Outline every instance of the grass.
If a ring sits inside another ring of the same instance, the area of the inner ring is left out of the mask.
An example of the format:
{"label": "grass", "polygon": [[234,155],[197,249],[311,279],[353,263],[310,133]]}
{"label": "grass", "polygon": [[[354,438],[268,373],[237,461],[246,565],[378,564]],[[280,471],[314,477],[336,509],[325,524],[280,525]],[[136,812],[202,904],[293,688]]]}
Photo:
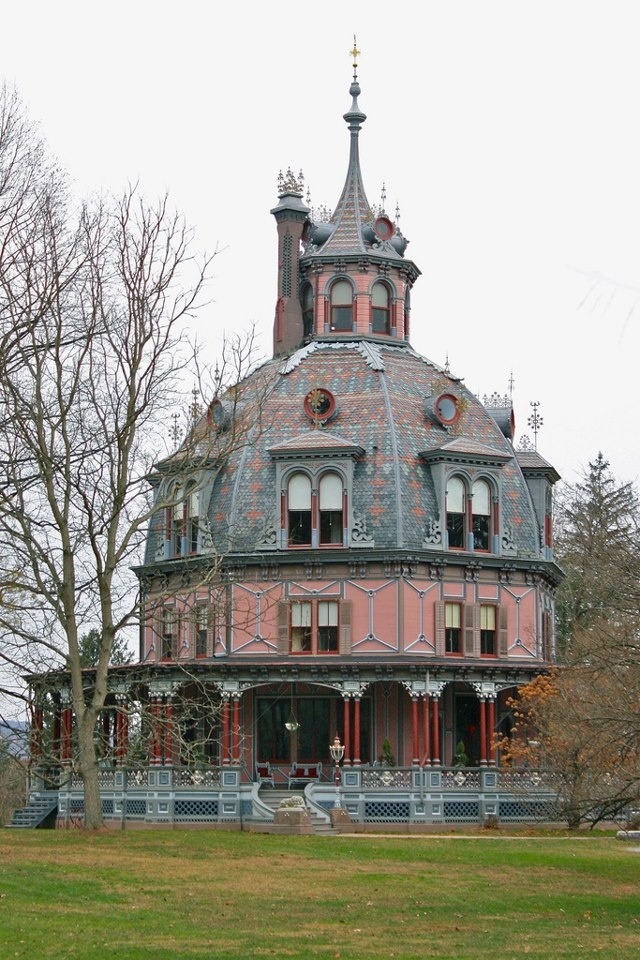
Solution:
{"label": "grass", "polygon": [[588,957],[636,960],[640,952],[640,851],[605,834],[508,837],[498,833],[475,836],[294,837],[209,831],[134,831],[88,835],[81,832],[1,830],[0,835],[0,959],[37,957],[41,960],[100,960],[117,957],[129,960],[186,960],[190,958],[323,958],[345,960],[380,958],[490,958],[496,960]]}

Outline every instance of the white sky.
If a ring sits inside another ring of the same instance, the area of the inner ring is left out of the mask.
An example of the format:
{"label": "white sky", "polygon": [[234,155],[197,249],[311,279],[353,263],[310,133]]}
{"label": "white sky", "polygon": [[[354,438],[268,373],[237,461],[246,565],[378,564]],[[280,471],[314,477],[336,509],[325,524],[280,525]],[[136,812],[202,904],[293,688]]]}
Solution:
{"label": "white sky", "polygon": [[276,177],[281,168],[303,169],[315,205],[335,206],[343,186],[348,156],[348,130],[341,116],[350,107],[351,47],[355,31],[360,51],[361,107],[368,116],[360,137],[362,171],[369,201],[377,204],[384,179],[390,213],[400,204],[402,230],[411,242],[407,254],[422,271],[412,297],[412,344],[427,357],[452,369],[477,394],[505,393],[513,371],[517,438],[529,432],[530,401],[538,401],[543,421],[537,448],[571,482],[601,449],[619,480],[636,480],[640,473],[637,370],[640,354],[640,137],[638,130],[640,4],[632,0],[449,0],[349,5],[340,0],[290,5],[253,2],[114,0],[109,3],[0,0],[0,77],[15,85],[80,194],[119,189],[136,179],[150,199],[166,190],[194,228],[198,247],[222,250],[214,262],[213,303],[202,315],[201,328],[211,340],[255,322],[269,354],[276,292],[276,231],[269,209],[276,204]]}

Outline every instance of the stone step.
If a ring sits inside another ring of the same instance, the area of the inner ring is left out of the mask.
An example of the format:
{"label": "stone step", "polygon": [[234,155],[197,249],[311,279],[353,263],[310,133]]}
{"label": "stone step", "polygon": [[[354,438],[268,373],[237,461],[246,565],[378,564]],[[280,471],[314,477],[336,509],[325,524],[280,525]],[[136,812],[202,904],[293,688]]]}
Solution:
{"label": "stone step", "polygon": [[[290,790],[264,787],[259,790],[259,799],[275,813],[282,801],[292,796],[300,796],[300,792]],[[312,811],[308,811],[312,827],[317,835],[338,835],[339,831],[318,814]]]}
{"label": "stone step", "polygon": [[14,811],[11,821],[7,824],[7,828],[14,829],[34,829],[41,825],[57,808],[57,798],[37,797],[33,797],[26,807]]}

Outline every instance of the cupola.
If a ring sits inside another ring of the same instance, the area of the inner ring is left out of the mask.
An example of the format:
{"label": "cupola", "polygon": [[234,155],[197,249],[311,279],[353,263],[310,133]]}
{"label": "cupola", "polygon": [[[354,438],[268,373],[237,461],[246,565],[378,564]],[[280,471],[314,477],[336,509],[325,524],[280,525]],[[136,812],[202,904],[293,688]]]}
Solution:
{"label": "cupola", "polygon": [[357,47],[353,45],[353,78],[349,90],[352,100],[350,108],[344,115],[350,134],[350,147],[347,174],[341,196],[333,213],[313,211],[302,202],[302,174],[296,179],[290,171],[279,180],[279,204],[271,211],[277,220],[279,244],[278,273],[278,296],[274,329],[274,355],[285,354],[312,340],[331,339],[369,338],[405,342],[409,339],[410,291],[420,272],[413,262],[404,258],[408,242],[401,232],[397,217],[393,220],[384,209],[384,198],[378,210],[369,204],[364,187],[359,158],[359,134],[366,117],[357,103],[361,90],[357,76]]}

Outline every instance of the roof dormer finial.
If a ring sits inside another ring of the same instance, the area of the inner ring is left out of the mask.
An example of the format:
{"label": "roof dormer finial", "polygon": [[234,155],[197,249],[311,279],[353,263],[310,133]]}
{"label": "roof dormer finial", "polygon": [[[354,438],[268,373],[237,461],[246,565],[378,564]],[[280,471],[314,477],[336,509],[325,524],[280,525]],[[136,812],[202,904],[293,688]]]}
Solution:
{"label": "roof dormer finial", "polygon": [[357,82],[357,59],[361,51],[357,47],[356,35],[354,33],[354,42],[352,50],[351,49],[350,54],[353,58],[353,68],[354,72],[353,76],[353,80]]}

